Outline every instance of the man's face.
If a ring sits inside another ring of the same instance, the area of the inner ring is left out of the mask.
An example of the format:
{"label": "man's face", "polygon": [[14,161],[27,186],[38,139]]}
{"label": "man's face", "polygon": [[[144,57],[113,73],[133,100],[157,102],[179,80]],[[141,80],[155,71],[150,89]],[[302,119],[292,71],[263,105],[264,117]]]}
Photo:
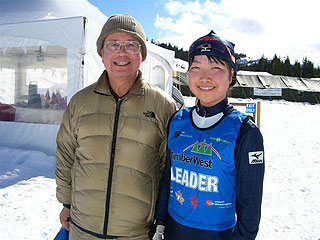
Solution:
{"label": "man's face", "polygon": [[[139,68],[142,62],[141,46],[139,47],[139,51],[134,54],[126,52],[124,46],[122,45],[119,51],[112,53],[106,53],[105,45],[101,50],[102,61],[108,73],[109,78],[115,79],[120,78],[126,78],[130,79],[133,78],[135,79],[138,73]],[[127,41],[134,41],[139,42],[137,38],[129,34],[121,32],[117,32],[109,35],[105,38],[104,44],[111,42],[120,41],[118,42]]]}

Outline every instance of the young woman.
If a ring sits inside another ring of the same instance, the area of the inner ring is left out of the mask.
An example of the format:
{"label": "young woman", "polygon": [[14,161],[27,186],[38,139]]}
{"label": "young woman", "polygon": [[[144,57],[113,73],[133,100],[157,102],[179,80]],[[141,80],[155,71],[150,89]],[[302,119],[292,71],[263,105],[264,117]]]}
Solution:
{"label": "young woman", "polygon": [[199,239],[222,240],[237,239],[250,240],[256,237],[260,220],[264,169],[264,154],[263,139],[259,130],[250,117],[236,110],[228,103],[227,94],[229,87],[235,84],[236,67],[233,43],[221,39],[212,30],[209,34],[198,39],[190,46],[188,58],[189,64],[188,76],[190,89],[197,98],[196,106],[181,110],[174,115],[169,124],[167,159],[166,166],[160,184],[160,191],[156,209],[155,221],[151,227],[150,236],[154,239],[160,239],[165,225],[164,236],[165,240],[190,240]]}

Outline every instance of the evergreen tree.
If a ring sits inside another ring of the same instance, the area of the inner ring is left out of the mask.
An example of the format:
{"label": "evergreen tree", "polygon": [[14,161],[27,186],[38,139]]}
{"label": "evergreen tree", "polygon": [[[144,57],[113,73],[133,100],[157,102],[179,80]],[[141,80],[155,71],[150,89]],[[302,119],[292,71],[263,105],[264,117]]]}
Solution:
{"label": "evergreen tree", "polygon": [[318,67],[315,71],[315,77],[318,78],[320,77],[320,68],[318,65]]}
{"label": "evergreen tree", "polygon": [[297,77],[301,77],[301,73],[302,69],[301,71],[301,66],[300,62],[299,62],[296,60],[293,66],[292,72],[292,76]]}
{"label": "evergreen tree", "polygon": [[289,56],[288,55],[284,63],[284,71],[283,75],[286,76],[292,76],[292,68],[293,68],[290,62]]}
{"label": "evergreen tree", "polygon": [[[315,69],[313,63],[305,57],[302,65],[296,60],[292,66],[288,55],[284,61],[275,54],[271,61],[267,59],[262,55],[258,62],[250,62],[247,64],[238,64],[238,70],[253,71],[261,71],[270,73],[274,75],[278,75],[300,77],[311,78],[316,77],[320,77],[320,68]],[[175,53],[175,57],[187,61],[188,51],[184,50],[177,46],[173,46],[169,43],[160,43],[151,38],[151,42],[166,49],[173,50]],[[239,54],[235,53],[236,60],[237,59],[246,57],[246,54],[241,53]]]}
{"label": "evergreen tree", "polygon": [[315,76],[315,71],[313,63],[306,58],[308,57],[305,57],[304,59],[303,57],[302,73],[302,77],[307,78],[314,78]]}
{"label": "evergreen tree", "polygon": [[272,65],[272,69],[271,70],[273,75],[281,75],[281,62],[280,58],[278,58],[276,54],[275,54],[271,64]]}
{"label": "evergreen tree", "polygon": [[259,61],[256,67],[257,72],[258,71],[265,72],[267,71],[267,65],[268,63],[266,57],[265,59],[263,54]]}

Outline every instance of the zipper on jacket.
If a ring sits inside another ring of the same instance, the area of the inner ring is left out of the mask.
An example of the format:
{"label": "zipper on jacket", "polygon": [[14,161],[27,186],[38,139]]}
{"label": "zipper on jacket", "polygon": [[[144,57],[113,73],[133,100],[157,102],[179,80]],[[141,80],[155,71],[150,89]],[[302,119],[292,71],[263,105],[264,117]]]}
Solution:
{"label": "zipper on jacket", "polygon": [[114,165],[115,152],[116,144],[117,133],[119,116],[120,110],[120,106],[123,100],[124,99],[119,99],[117,102],[116,106],[116,110],[115,114],[113,130],[112,145],[111,149],[110,162],[109,172],[108,181],[107,191],[106,200],[105,216],[103,234],[106,235],[107,235],[108,222],[109,218],[109,213],[110,203],[111,193],[112,181]]}

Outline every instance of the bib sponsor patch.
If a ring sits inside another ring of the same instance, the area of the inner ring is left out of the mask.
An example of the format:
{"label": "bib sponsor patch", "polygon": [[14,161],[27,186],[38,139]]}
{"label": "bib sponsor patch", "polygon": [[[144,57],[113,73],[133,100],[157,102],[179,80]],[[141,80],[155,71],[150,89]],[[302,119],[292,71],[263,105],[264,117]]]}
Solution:
{"label": "bib sponsor patch", "polygon": [[264,159],[264,156],[263,151],[257,151],[255,152],[250,152],[248,153],[249,159],[249,164],[262,164]]}

